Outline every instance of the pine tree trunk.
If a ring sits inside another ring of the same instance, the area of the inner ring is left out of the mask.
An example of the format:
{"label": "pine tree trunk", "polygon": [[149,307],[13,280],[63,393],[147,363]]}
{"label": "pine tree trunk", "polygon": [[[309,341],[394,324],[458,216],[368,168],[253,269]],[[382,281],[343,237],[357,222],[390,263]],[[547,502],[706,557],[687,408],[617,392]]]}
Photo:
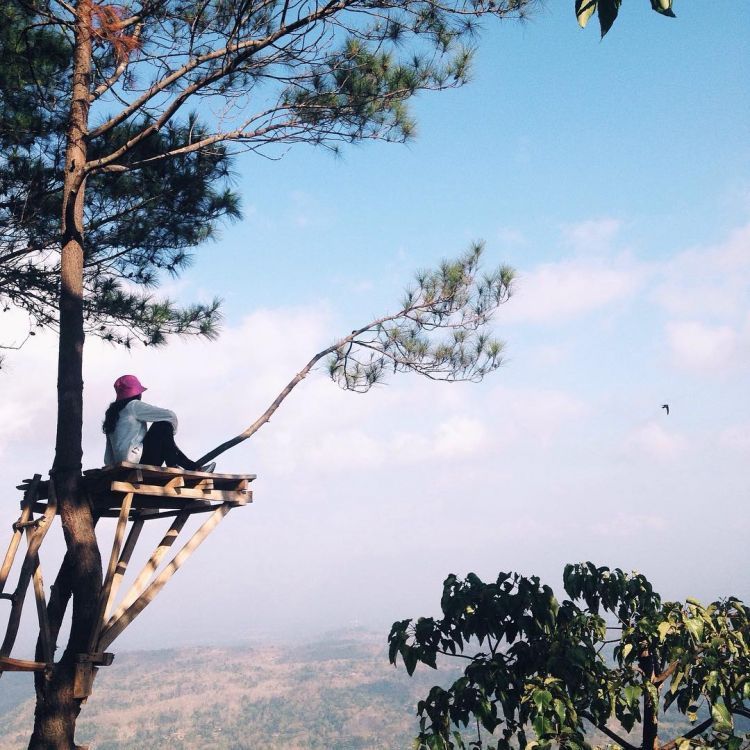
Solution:
{"label": "pine tree trunk", "polygon": [[76,7],[75,40],[71,107],[67,136],[66,171],[63,191],[59,353],[58,366],[58,412],[55,454],[52,476],[55,483],[67,550],[65,565],[73,601],[71,633],[65,651],[50,675],[36,680],[37,698],[34,729],[29,746],[29,750],[74,750],[75,725],[81,703],[74,696],[75,655],[87,652],[89,638],[97,612],[102,579],[101,559],[94,530],[94,522],[87,498],[80,493],[82,446],[82,422],[83,400],[82,359],[84,341],[83,300],[84,221],[83,217],[91,61],[91,0],[79,0]]}

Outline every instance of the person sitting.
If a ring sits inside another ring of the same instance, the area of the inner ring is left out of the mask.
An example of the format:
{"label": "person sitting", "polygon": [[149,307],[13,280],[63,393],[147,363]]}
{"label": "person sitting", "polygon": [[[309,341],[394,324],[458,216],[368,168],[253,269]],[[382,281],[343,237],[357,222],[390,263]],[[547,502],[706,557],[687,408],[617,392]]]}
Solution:
{"label": "person sitting", "polygon": [[110,465],[124,461],[157,466],[180,467],[184,469],[210,472],[215,469],[215,462],[203,466],[189,459],[176,445],[174,437],[178,424],[175,412],[145,403],[140,398],[146,389],[135,375],[123,375],[114,382],[116,400],[107,407],[102,427],[106,436],[105,465]]}

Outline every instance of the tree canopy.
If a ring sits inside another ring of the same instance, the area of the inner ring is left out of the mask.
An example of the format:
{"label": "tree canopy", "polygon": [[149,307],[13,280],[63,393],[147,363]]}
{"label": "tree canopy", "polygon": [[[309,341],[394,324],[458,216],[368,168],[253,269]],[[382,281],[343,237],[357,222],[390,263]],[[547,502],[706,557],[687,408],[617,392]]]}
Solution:
{"label": "tree canopy", "polygon": [[[160,0],[132,0],[110,4],[102,0],[10,0],[0,7],[0,106],[0,303],[25,310],[32,326],[50,327],[59,334],[57,427],[53,476],[68,551],[55,585],[54,620],[60,620],[72,596],[73,616],[67,648],[52,670],[36,680],[38,701],[32,748],[73,748],[75,721],[81,706],[72,689],[76,660],[85,651],[97,611],[102,572],[92,510],[79,488],[82,467],[83,355],[86,335],[94,334],[129,346],[134,337],[148,344],[162,343],[170,333],[214,334],[219,303],[182,308],[151,295],[162,273],[178,273],[189,261],[189,250],[212,235],[221,219],[239,216],[238,199],[229,186],[233,154],[246,149],[274,156],[291,144],[306,143],[335,150],[340,143],[376,139],[404,142],[415,130],[408,103],[418,92],[458,87],[467,81],[481,19],[523,19],[539,0]],[[474,306],[477,318],[502,299],[507,279],[502,275],[485,280],[483,287],[456,278],[454,264],[425,277],[403,310],[413,316],[407,321],[362,329],[360,338],[332,348],[331,376],[354,390],[374,382],[386,368],[472,379],[497,366],[501,349],[460,317],[463,308]],[[434,345],[426,333],[454,326],[455,336]]]}
{"label": "tree canopy", "polygon": [[[444,581],[440,618],[424,617],[394,623],[389,636],[391,663],[402,661],[411,675],[419,663],[435,668],[440,657],[467,661],[462,676],[446,689],[435,685],[419,704],[420,732],[414,746],[420,750],[455,750],[467,748],[544,750],[554,746],[575,749],[590,746],[594,728],[624,750],[683,750],[697,746],[737,749],[750,745],[735,721],[750,719],[750,608],[734,596],[705,605],[691,598],[683,602],[664,602],[644,575],[587,564],[566,565],[562,582],[569,599],[558,602],[551,588],[536,577],[504,572],[488,584],[472,573],[463,580],[452,574]],[[666,710],[685,718],[684,729],[665,739],[663,723]]]}
{"label": "tree canopy", "polygon": [[207,462],[250,437],[268,421],[284,400],[318,363],[327,358],[328,372],[332,380],[345,390],[364,393],[391,374],[402,372],[416,373],[430,379],[452,382],[464,381],[477,382],[501,366],[504,343],[493,336],[490,325],[497,309],[511,298],[515,272],[508,265],[502,265],[488,272],[482,270],[483,243],[476,242],[458,259],[441,261],[438,268],[419,270],[396,311],[369,321],[314,355],[284,388],[260,417],[241,433],[202,456],[199,462]]}
{"label": "tree canopy", "polygon": [[[87,181],[88,199],[85,203],[86,253],[84,264],[84,301],[87,332],[129,346],[134,335],[146,344],[161,343],[167,333],[199,333],[212,336],[218,317],[218,302],[181,308],[166,300],[152,297],[159,272],[176,274],[190,262],[190,249],[213,236],[220,218],[239,218],[239,198],[228,186],[232,161],[221,143],[210,150],[182,155],[129,173],[94,173]],[[58,327],[60,224],[66,135],[71,81],[70,45],[64,29],[48,23],[21,3],[6,3],[0,9],[0,281],[0,306],[20,308],[28,313],[31,328]],[[137,150],[141,159],[181,145],[205,128],[193,114],[184,123],[172,125],[142,141]],[[92,143],[93,154],[129,139],[133,126],[127,122],[111,130],[107,138]]]}

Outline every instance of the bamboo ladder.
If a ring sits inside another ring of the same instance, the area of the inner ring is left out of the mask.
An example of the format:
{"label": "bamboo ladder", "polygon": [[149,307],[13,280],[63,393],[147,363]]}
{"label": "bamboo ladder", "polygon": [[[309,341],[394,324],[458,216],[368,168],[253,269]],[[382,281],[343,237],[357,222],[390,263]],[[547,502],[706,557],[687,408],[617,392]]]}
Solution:
{"label": "bamboo ladder", "polygon": [[[90,695],[98,667],[111,664],[115,655],[105,650],[145,608],[231,509],[252,502],[252,493],[248,486],[256,477],[251,474],[213,474],[122,462],[115,465],[83,472],[83,490],[89,494],[95,518],[112,517],[117,519],[112,547],[99,598],[99,612],[89,639],[87,653],[77,655],[74,695],[85,700]],[[51,641],[43,583],[38,557],[39,547],[57,511],[54,483],[36,475],[19,486],[24,492],[20,520],[13,525],[13,535],[0,572],[0,598],[11,600],[11,611],[4,641],[0,647],[0,671],[38,671],[52,668],[55,646]],[[16,638],[27,588],[33,579],[44,662],[13,659],[10,654]],[[168,529],[127,591],[115,606],[120,587],[145,522],[173,518]],[[27,550],[14,594],[2,594],[24,531],[27,536]],[[211,513],[208,517],[166,564],[160,567],[190,517],[199,513]]]}

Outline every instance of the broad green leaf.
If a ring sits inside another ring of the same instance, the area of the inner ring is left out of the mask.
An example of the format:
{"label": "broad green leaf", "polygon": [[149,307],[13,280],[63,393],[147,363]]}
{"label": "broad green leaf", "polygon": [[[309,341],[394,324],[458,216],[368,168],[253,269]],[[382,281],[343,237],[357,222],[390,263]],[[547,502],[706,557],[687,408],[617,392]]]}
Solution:
{"label": "broad green leaf", "polygon": [[714,724],[713,725],[714,730],[718,732],[732,732],[733,728],[733,722],[731,714],[725,704],[716,702],[712,707],[711,712]]}
{"label": "broad green leaf", "polygon": [[651,0],[652,9],[658,13],[670,17],[676,17],[672,9],[672,0]]}
{"label": "broad green leaf", "polygon": [[703,638],[704,628],[704,624],[702,620],[698,618],[690,618],[685,621],[685,626],[693,636],[697,643],[701,642]]}
{"label": "broad green leaf", "polygon": [[641,690],[640,686],[636,685],[626,685],[624,688],[624,693],[625,699],[628,705],[632,706],[637,703],[640,699],[641,695]]}
{"label": "broad green leaf", "polygon": [[598,0],[597,7],[598,18],[600,24],[601,38],[603,38],[611,28],[617,17],[622,0]]}
{"label": "broad green leaf", "polygon": [[553,702],[553,706],[561,725],[565,724],[566,713],[566,709],[565,705],[562,700],[556,698]]}
{"label": "broad green leaf", "polygon": [[622,661],[626,660],[628,655],[629,655],[633,648],[632,644],[628,643],[623,646],[622,651]]}
{"label": "broad green leaf", "polygon": [[576,0],[575,9],[579,27],[584,28],[595,11],[597,7],[597,0]]}
{"label": "broad green leaf", "polygon": [[727,707],[722,703],[715,703],[711,708],[711,717],[714,721],[714,730],[718,732],[731,732],[734,726],[734,722],[732,720],[732,715]]}
{"label": "broad green leaf", "polygon": [[665,621],[659,624],[658,629],[659,638],[662,643],[669,632],[672,626],[670,622]]}
{"label": "broad green leaf", "polygon": [[416,650],[409,648],[403,655],[403,659],[408,675],[410,676],[414,673],[418,660],[418,658]]}
{"label": "broad green leaf", "polygon": [[532,698],[537,707],[540,711],[545,709],[551,704],[552,700],[552,694],[546,690],[542,690],[538,689],[533,692]]}
{"label": "broad green leaf", "polygon": [[673,695],[678,689],[680,684],[685,676],[685,671],[679,670],[673,675],[670,687],[670,691]]}

